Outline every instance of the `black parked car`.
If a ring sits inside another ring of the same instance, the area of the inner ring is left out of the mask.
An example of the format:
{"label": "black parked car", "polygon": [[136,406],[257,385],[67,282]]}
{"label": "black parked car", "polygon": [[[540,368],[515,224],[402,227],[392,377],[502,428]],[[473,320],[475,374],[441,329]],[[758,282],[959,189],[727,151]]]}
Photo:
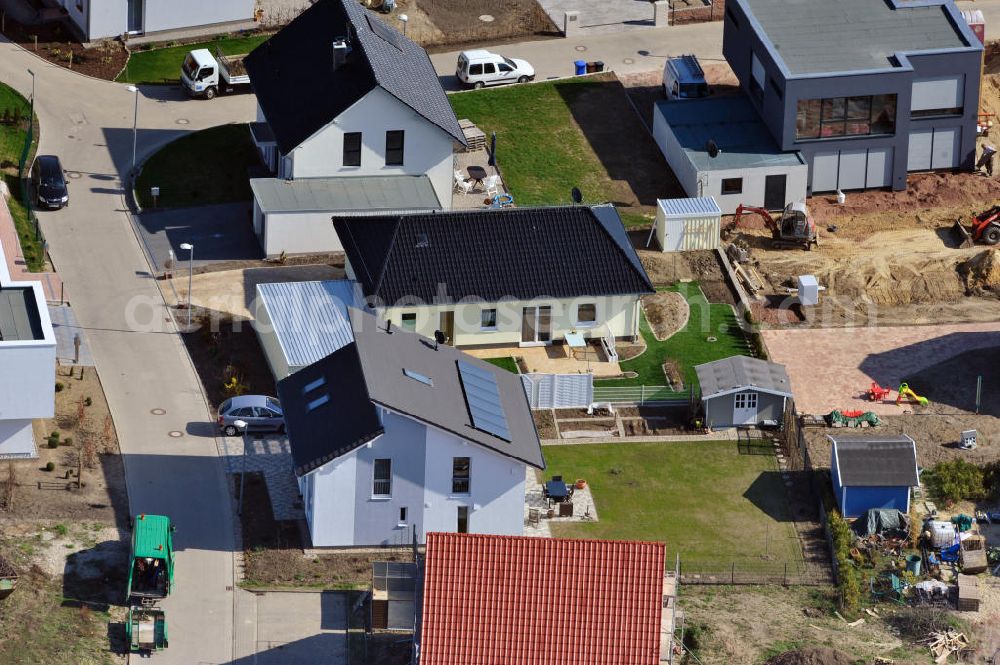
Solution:
{"label": "black parked car", "polygon": [[32,170],[32,180],[38,205],[41,207],[58,209],[68,205],[68,190],[64,171],[58,158],[53,155],[41,155],[36,158]]}

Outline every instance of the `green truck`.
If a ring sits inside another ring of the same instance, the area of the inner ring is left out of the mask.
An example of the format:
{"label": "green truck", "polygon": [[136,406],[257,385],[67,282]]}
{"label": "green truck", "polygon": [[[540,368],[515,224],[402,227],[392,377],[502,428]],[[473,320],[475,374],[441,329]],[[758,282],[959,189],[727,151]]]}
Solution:
{"label": "green truck", "polygon": [[155,607],[156,603],[169,595],[173,588],[175,555],[171,536],[175,529],[167,516],[140,514],[134,518],[127,590],[129,609],[126,630],[130,651],[147,652],[167,648],[167,631],[165,613]]}

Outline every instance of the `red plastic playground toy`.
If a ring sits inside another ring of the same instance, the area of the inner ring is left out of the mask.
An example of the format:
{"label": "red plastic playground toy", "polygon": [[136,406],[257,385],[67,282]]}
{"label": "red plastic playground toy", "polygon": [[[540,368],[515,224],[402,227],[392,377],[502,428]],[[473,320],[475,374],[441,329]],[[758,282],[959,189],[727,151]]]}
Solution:
{"label": "red plastic playground toy", "polygon": [[877,382],[873,381],[870,388],[867,393],[868,400],[873,402],[882,401],[888,398],[891,392],[891,388],[880,386]]}

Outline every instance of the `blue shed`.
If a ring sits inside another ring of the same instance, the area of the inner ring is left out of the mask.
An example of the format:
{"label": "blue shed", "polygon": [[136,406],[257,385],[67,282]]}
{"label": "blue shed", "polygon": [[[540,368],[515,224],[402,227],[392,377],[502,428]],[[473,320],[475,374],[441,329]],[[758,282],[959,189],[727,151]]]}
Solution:
{"label": "blue shed", "polygon": [[919,485],[919,481],[914,440],[905,434],[887,437],[828,437],[832,443],[831,477],[839,511],[846,518],[857,517],[869,509],[878,508],[896,509],[905,513],[909,513],[910,489]]}

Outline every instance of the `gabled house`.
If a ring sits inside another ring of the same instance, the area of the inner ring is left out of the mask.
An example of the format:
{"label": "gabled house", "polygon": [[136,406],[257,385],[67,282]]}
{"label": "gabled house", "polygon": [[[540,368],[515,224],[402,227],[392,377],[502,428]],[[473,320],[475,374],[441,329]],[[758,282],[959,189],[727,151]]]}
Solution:
{"label": "gabled house", "polygon": [[516,537],[431,533],[427,537],[421,608],[414,649],[418,665],[582,665],[658,665],[671,659],[674,602],[665,579],[665,544],[653,542]]}
{"label": "gabled house", "polygon": [[340,250],[339,240],[330,225],[330,214],[425,210],[451,207],[454,145],[467,143],[426,51],[352,0],[319,0],[247,57],[245,63],[258,103],[257,122],[251,125],[252,137],[274,178],[253,178],[250,185],[254,193],[254,229],[266,254]]}
{"label": "gabled house", "polygon": [[890,436],[850,437],[828,436],[832,444],[831,453],[831,478],[838,508],[845,518],[858,517],[870,509],[893,509],[909,513],[911,488],[919,486],[919,473],[914,439],[906,435]]}
{"label": "gabled house", "polygon": [[567,333],[600,340],[613,352],[615,339],[633,339],[638,335],[640,296],[655,291],[613,205],[526,208],[490,209],[397,216],[335,218],[334,225],[343,242],[348,276],[358,282],[369,305],[380,315],[402,328],[433,338],[438,330],[454,346],[543,345],[566,341]]}
{"label": "gabled house", "polygon": [[374,316],[349,308],[354,340],[317,362],[278,382],[294,464],[313,546],[368,546],[408,543],[431,531],[519,535],[523,532],[526,467],[545,468],[539,440],[519,376],[418,335],[379,323]]}
{"label": "gabled house", "polygon": [[[32,420],[38,418],[51,418],[54,414],[54,395],[56,356],[56,339],[49,316],[44,290],[40,282],[16,282],[11,280],[4,254],[5,249],[0,246],[0,459],[36,458],[37,454],[33,439]],[[0,206],[7,205],[0,196]]]}

